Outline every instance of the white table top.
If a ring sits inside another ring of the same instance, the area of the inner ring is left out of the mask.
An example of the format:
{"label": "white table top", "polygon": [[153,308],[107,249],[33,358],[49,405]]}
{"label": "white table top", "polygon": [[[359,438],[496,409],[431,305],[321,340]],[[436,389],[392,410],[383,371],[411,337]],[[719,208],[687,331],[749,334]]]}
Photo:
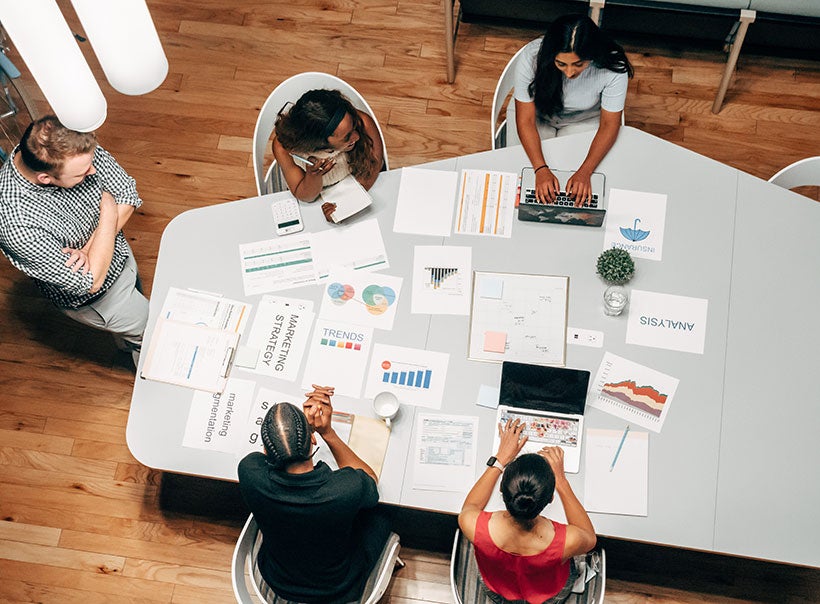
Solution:
{"label": "white table top", "polygon": [[[406,277],[393,331],[377,331],[377,342],[451,353],[442,413],[479,416],[478,461],[491,455],[495,411],[474,405],[480,384],[498,384],[501,365],[467,360],[468,316],[414,315],[408,311],[414,245],[472,245],[474,270],[570,275],[568,325],[604,332],[604,349],[567,346],[567,366],[596,371],[605,350],[681,379],[662,433],[650,435],[648,517],[592,514],[598,534],[664,544],[819,566],[820,525],[813,517],[820,504],[820,484],[813,469],[820,456],[816,433],[820,427],[820,400],[809,382],[817,362],[818,321],[812,315],[820,295],[818,275],[820,207],[814,202],[632,128],[625,128],[599,170],[607,175],[607,187],[659,193],[668,195],[663,261],[639,260],[631,288],[709,299],[707,334],[703,355],[625,344],[626,316],[606,317],[601,308],[602,281],[595,275],[595,261],[603,246],[604,229],[514,222],[512,239],[454,235],[449,238],[392,233],[400,171],[383,173],[371,191],[375,204],[352,222],[378,217],[390,263],[386,273]],[[163,235],[154,283],[147,339],[170,286],[216,291],[232,298],[245,299],[238,264],[238,244],[273,237],[268,196],[196,209],[174,218]],[[128,446],[137,459],[151,467],[181,473],[236,480],[236,457],[180,446],[193,392],[189,389],[136,379],[127,431]],[[455,513],[466,494],[413,490],[411,451],[414,409],[405,405],[395,423],[380,484],[383,502]],[[448,170],[475,168],[517,172],[527,160],[520,146],[427,164],[430,168]],[[545,141],[544,146],[553,166],[568,169],[583,161],[591,133]],[[587,408],[587,427],[622,429],[624,422],[596,409]],[[328,228],[317,205],[302,208],[307,230]],[[369,401],[336,397],[337,408],[372,415]],[[285,296],[319,300],[322,288],[312,286],[279,292]],[[303,392],[296,384],[258,377],[260,383],[284,392]],[[583,497],[583,473],[570,476],[575,492]]]}

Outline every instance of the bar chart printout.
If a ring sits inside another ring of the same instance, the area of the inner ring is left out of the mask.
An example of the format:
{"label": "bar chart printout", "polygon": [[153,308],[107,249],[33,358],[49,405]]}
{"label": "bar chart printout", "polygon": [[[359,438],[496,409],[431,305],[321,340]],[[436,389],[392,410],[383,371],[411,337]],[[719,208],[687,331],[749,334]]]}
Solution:
{"label": "bar chart printout", "polygon": [[375,344],[367,377],[365,395],[370,398],[381,392],[388,391],[394,393],[402,403],[440,409],[450,354],[379,344]]}
{"label": "bar chart printout", "polygon": [[411,313],[430,314],[456,314],[469,315],[470,289],[472,277],[471,262],[471,248],[467,246],[416,246],[414,251],[411,306]]}
{"label": "bar chart printout", "polygon": [[[429,272],[429,279],[427,285],[429,288],[436,289],[447,288],[450,284],[449,278],[458,275],[458,267],[425,267],[425,271]],[[453,278],[453,282],[457,281]]]}

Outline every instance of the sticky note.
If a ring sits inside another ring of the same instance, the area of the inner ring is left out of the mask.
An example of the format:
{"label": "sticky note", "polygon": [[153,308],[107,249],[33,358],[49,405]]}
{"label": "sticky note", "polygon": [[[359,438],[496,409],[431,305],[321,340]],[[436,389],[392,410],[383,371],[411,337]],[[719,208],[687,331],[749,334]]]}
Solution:
{"label": "sticky note", "polygon": [[476,403],[478,405],[494,409],[498,407],[500,394],[500,388],[481,384],[479,390],[478,397]]}
{"label": "sticky note", "polygon": [[503,279],[491,277],[484,277],[480,280],[479,287],[479,295],[483,298],[498,299],[502,298],[504,284]]}
{"label": "sticky note", "polygon": [[504,353],[506,348],[506,342],[507,336],[506,332],[486,331],[484,338],[484,351],[489,352]]}

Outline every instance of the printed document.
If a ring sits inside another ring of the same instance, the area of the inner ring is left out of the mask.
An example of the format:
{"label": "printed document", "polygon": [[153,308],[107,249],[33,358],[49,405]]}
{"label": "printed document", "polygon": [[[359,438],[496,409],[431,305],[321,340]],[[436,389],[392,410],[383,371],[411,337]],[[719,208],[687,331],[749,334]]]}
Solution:
{"label": "printed document", "polygon": [[413,489],[447,491],[466,493],[472,486],[475,480],[475,447],[479,418],[471,416],[418,414],[415,433]]}
{"label": "printed document", "polygon": [[427,235],[449,236],[451,232],[452,217],[458,183],[458,176],[456,172],[418,168],[402,168],[393,232]]}
{"label": "printed document", "polygon": [[235,453],[240,447],[244,435],[246,423],[252,404],[255,382],[231,377],[222,393],[214,393],[198,391],[194,393],[183,438],[182,446],[187,447],[231,453]]}
{"label": "printed document", "polygon": [[292,236],[244,244],[240,244],[239,248],[241,268],[245,295],[247,296],[292,288],[308,284],[315,283],[317,276],[310,236],[306,233]]}
{"label": "printed document", "polygon": [[380,273],[346,269],[333,269],[324,285],[319,316],[324,319],[369,326],[382,329],[392,329],[398,305],[403,278]]}
{"label": "printed document", "polygon": [[424,314],[447,314],[468,315],[470,310],[470,297],[472,269],[471,258],[472,247],[448,246],[415,246],[412,279],[411,313]]}
{"label": "printed document", "polygon": [[518,174],[511,173],[476,170],[462,170],[460,177],[460,188],[457,201],[455,232],[461,234],[487,235],[507,238],[511,237],[513,220],[518,184]]}
{"label": "printed document", "polygon": [[630,302],[626,334],[626,343],[693,353],[703,354],[705,344],[708,300],[640,290],[633,290]]}
{"label": "printed document", "polygon": [[206,292],[170,287],[161,311],[160,316],[164,319],[242,333],[247,322],[252,306],[244,302],[224,298],[220,295]]}
{"label": "printed document", "polygon": [[648,460],[649,436],[647,432],[630,430],[620,447],[623,431],[616,430],[587,429],[585,437],[584,490],[584,507],[588,512],[592,512],[639,516],[647,516],[648,484]]}
{"label": "printed document", "polygon": [[340,227],[333,227],[311,235],[312,248],[315,255],[317,277],[321,282],[327,279],[332,269],[339,268],[366,271],[375,271],[390,267],[377,219],[369,219],[364,221]]}
{"label": "printed document", "polygon": [[377,343],[373,347],[373,352],[366,382],[365,396],[372,399],[381,392],[386,391],[392,392],[403,403],[437,409],[441,408],[449,361],[449,354]]}
{"label": "printed document", "polygon": [[322,319],[318,319],[312,336],[309,342],[309,351],[307,363],[303,375],[302,386],[309,391],[312,384],[334,385],[336,394],[358,398],[361,393],[361,387],[373,338],[373,327],[360,326]]}
{"label": "printed document", "polygon": [[616,248],[627,250],[634,258],[644,258],[658,261],[662,260],[662,256],[667,199],[666,195],[662,194],[616,189],[612,188],[609,193],[604,244],[604,249]]}

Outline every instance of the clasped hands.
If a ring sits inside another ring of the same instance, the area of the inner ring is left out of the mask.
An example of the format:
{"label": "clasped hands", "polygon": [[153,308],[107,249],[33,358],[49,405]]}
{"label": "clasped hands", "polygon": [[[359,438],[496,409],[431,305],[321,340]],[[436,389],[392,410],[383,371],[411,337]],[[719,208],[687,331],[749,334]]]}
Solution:
{"label": "clasped hands", "polygon": [[[574,198],[574,203],[575,207],[581,207],[589,204],[592,198],[591,173],[579,169],[571,176],[567,182],[566,193],[569,197]],[[555,201],[556,197],[560,192],[560,183],[558,179],[548,167],[536,172],[536,198],[539,202],[546,203],[551,203]]]}
{"label": "clasped hands", "polygon": [[303,404],[303,410],[310,426],[317,433],[324,436],[327,432],[331,430],[331,422],[333,410],[331,400],[335,389],[331,386],[320,386],[312,383],[313,391],[306,394],[307,399]]}

